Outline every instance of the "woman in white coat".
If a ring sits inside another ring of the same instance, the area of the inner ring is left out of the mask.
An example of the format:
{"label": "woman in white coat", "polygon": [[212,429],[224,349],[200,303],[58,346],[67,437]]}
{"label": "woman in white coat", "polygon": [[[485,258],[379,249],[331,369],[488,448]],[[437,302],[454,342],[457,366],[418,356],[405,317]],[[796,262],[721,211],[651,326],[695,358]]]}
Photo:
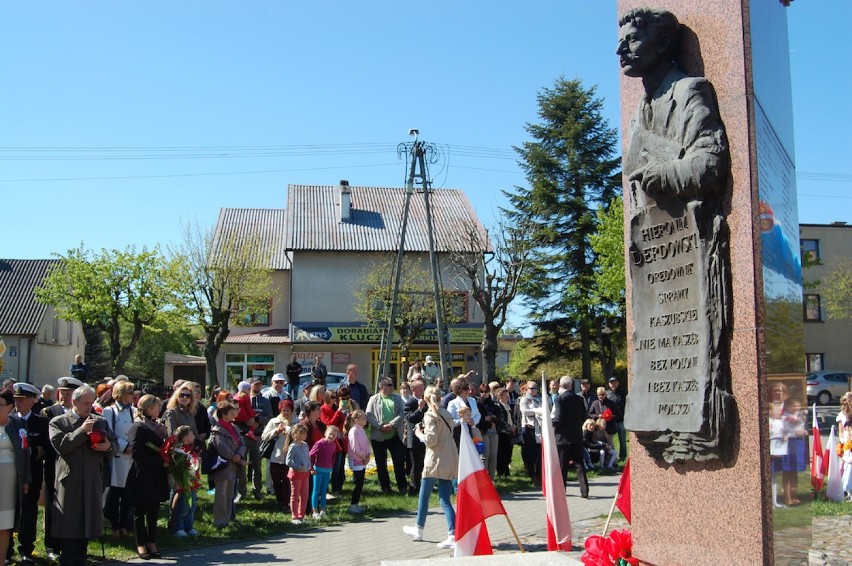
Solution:
{"label": "woman in white coat", "polygon": [[126,381],[118,381],[111,392],[116,402],[104,408],[102,416],[117,438],[118,445],[111,461],[111,470],[109,486],[105,493],[104,516],[110,521],[113,538],[122,535],[127,536],[133,528],[133,509],[132,498],[125,490],[126,481],[133,462],[132,458],[127,450],[128,444],[128,433],[134,422],[134,410],[133,406],[134,386],[132,382]]}

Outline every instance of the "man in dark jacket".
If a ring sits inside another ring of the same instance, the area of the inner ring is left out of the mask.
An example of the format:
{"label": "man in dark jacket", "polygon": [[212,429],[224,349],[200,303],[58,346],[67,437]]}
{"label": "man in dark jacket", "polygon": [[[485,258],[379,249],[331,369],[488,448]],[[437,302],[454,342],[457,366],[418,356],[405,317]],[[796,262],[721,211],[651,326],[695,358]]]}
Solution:
{"label": "man in dark jacket", "polygon": [[610,377],[608,381],[609,390],[607,392],[607,398],[612,402],[615,407],[613,411],[613,420],[619,441],[619,460],[625,460],[627,456],[627,451],[626,430],[624,424],[624,420],[627,392],[620,384],[618,379],[614,377]]}
{"label": "man in dark jacket", "polygon": [[28,383],[15,383],[13,390],[15,407],[18,415],[24,422],[27,433],[27,440],[30,450],[30,459],[31,481],[21,503],[21,520],[18,535],[18,551],[20,555],[19,564],[33,563],[32,556],[35,547],[38,513],[38,504],[44,473],[44,460],[46,452],[46,447],[49,443],[48,432],[48,419],[32,412],[32,408],[40,394],[39,389]]}
{"label": "man in dark jacket", "polygon": [[412,464],[409,480],[408,495],[415,495],[419,494],[425,460],[426,445],[414,434],[415,427],[422,422],[428,407],[423,397],[425,390],[425,384],[420,374],[412,374],[411,388],[412,396],[405,402],[404,411],[406,422],[405,442]]}
{"label": "man in dark jacket", "polygon": [[585,403],[582,397],[574,393],[573,380],[570,376],[563,376],[559,382],[559,393],[554,404],[552,421],[554,427],[556,444],[564,483],[567,482],[567,473],[569,461],[573,461],[577,474],[581,495],[584,499],[589,497],[589,487],[583,463],[583,434],[582,427],[587,415]]}

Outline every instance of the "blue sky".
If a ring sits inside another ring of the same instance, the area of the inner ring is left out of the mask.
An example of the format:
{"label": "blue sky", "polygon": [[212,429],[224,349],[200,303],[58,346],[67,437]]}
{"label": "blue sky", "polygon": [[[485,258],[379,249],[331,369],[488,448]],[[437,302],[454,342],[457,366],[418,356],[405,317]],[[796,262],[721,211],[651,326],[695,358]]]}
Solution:
{"label": "blue sky", "polygon": [[[536,93],[562,75],[598,86],[611,126],[619,126],[618,67],[614,53],[617,31],[615,2],[567,0],[466,2],[438,0],[428,3],[377,1],[282,1],[8,2],[0,10],[0,74],[3,78],[0,112],[0,216],[4,230],[0,258],[44,258],[84,243],[89,249],[165,244],[178,240],[181,222],[195,220],[212,226],[221,207],[284,207],[287,184],[333,184],[345,178],[353,185],[402,186],[406,170],[395,154],[396,143],[408,141],[408,128],[419,127],[422,139],[442,145],[445,158],[431,169],[436,187],[463,188],[486,224],[503,200],[499,191],[525,182],[510,148],[525,141],[524,123],[536,120]],[[788,8],[800,222],[852,221],[852,109],[852,65],[845,48],[852,6],[848,0],[797,0]]]}

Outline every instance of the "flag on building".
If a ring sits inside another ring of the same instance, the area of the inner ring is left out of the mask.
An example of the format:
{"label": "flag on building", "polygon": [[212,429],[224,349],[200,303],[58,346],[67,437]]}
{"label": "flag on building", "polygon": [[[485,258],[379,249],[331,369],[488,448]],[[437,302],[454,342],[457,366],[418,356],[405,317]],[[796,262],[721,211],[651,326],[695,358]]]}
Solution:
{"label": "flag on building", "polygon": [[826,496],[828,500],[835,502],[839,502],[844,500],[844,490],[842,480],[841,460],[835,448],[837,444],[835,433],[835,427],[832,426],[825,457],[827,461]]}
{"label": "flag on building", "polygon": [[466,426],[462,426],[460,438],[456,524],[454,557],[493,554],[491,543],[485,520],[494,515],[506,513],[499,496],[484,467]]}
{"label": "flag on building", "polygon": [[625,466],[619,481],[616,498],[616,505],[630,524],[631,522],[631,491],[630,468],[630,460],[629,457],[626,461]]}
{"label": "flag on building", "polygon": [[821,442],[821,438],[817,420],[817,406],[815,402],[813,406],[812,421],[813,433],[812,444],[811,467],[811,481],[814,492],[819,493],[823,487],[825,466],[824,459],[824,454]]}
{"label": "flag on building", "polygon": [[[572,530],[567,501],[555,439],[555,434],[547,401],[543,401],[542,406],[542,464],[542,488],[546,503],[547,535],[547,545],[548,551],[570,551],[572,547]],[[546,380],[542,377],[542,393],[548,390]]]}

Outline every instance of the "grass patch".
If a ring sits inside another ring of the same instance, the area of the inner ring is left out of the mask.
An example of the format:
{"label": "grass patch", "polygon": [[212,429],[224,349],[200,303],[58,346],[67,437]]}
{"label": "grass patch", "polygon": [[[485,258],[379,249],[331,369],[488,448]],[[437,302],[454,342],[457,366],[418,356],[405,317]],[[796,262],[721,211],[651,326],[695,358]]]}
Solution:
{"label": "grass patch", "polygon": [[815,501],[811,504],[812,512],[814,517],[821,516],[843,516],[852,515],[852,503],[846,502],[835,502],[820,500],[819,501]]}

